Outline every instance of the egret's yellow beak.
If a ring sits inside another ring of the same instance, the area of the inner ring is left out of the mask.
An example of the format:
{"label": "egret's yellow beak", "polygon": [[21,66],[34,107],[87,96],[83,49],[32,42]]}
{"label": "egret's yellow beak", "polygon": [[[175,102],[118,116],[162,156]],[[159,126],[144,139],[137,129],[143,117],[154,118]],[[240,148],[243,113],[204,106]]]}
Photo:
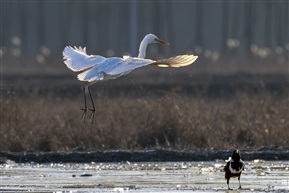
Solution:
{"label": "egret's yellow beak", "polygon": [[170,45],[171,44],[167,42],[160,39],[157,39],[158,42],[166,45]]}

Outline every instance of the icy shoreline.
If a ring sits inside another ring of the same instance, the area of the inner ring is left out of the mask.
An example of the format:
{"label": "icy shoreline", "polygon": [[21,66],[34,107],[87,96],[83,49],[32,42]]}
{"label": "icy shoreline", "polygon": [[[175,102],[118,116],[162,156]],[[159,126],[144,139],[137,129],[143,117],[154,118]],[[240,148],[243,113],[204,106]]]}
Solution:
{"label": "icy shoreline", "polygon": [[[63,162],[82,163],[97,162],[120,162],[124,161],[139,162],[153,162],[176,161],[211,161],[219,159],[225,160],[231,155],[231,151],[227,150],[208,150],[186,151],[160,150],[133,151],[117,150],[111,150],[109,151],[88,151],[84,152],[80,151],[66,152],[21,152],[17,153],[7,152],[0,152],[0,157],[2,161],[9,160],[19,163],[35,162],[40,163],[47,163],[52,162],[56,163]],[[241,150],[242,156],[244,160],[252,160],[256,159],[271,160],[289,160],[289,150],[280,148],[262,148],[255,150],[249,151]]]}

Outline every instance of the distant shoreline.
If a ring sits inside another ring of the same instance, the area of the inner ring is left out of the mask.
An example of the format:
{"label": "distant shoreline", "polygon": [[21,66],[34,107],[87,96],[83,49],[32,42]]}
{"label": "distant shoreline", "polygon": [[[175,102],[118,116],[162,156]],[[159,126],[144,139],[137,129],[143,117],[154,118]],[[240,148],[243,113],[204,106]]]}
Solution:
{"label": "distant shoreline", "polygon": [[[185,151],[163,150],[128,151],[122,150],[110,150],[108,151],[89,151],[81,152],[83,151],[63,152],[19,152],[15,153],[9,152],[0,152],[0,156],[3,163],[7,160],[10,160],[19,163],[35,162],[38,163],[55,163],[64,162],[79,163],[102,162],[123,162],[127,161],[132,162],[151,162],[182,161],[213,161],[218,159],[223,160],[227,159],[231,155],[231,151],[225,150],[207,150]],[[261,148],[261,149],[246,151],[241,151],[243,160],[247,160],[261,159],[266,160],[289,160],[289,149],[277,148]]]}

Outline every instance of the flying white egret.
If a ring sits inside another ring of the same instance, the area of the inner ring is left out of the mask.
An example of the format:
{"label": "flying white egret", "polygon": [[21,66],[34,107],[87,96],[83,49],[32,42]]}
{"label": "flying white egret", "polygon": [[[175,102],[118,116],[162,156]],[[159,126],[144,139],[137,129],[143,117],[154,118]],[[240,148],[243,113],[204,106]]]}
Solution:
{"label": "flying white egret", "polygon": [[147,34],[144,38],[141,43],[139,49],[139,53],[138,57],[123,56],[123,58],[117,57],[106,58],[102,56],[96,55],[87,55],[85,47],[81,48],[66,46],[63,52],[64,62],[69,69],[76,72],[80,72],[78,75],[78,80],[89,82],[83,89],[85,106],[82,110],[84,111],[82,118],[86,119],[85,118],[87,110],[86,93],[88,90],[92,105],[92,109],[88,109],[93,112],[90,116],[94,116],[95,108],[94,100],[93,100],[90,88],[91,85],[99,81],[117,78],[128,73],[137,68],[150,65],[155,65],[161,67],[180,67],[189,65],[193,63],[198,57],[193,55],[180,55],[173,57],[156,61],[148,59],[145,59],[146,49],[149,43],[161,43],[166,45],[170,44],[160,39],[156,36],[152,34]]}

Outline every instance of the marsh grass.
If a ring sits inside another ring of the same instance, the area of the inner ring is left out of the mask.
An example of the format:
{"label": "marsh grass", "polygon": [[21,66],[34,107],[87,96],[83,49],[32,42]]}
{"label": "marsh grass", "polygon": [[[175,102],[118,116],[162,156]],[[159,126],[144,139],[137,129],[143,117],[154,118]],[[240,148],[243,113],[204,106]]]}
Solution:
{"label": "marsh grass", "polygon": [[189,150],[203,148],[231,149],[233,148],[248,149],[266,146],[276,146],[289,147],[289,114],[288,110],[289,98],[287,94],[280,94],[263,88],[253,94],[249,92],[237,91],[231,97],[208,97],[205,91],[197,95],[193,95],[174,89],[158,95],[148,93],[140,95],[130,94],[131,90],[120,93],[116,96],[108,95],[104,88],[94,92],[96,105],[95,119],[93,124],[88,120],[85,124],[81,118],[83,101],[81,93],[73,97],[53,97],[46,95],[42,95],[37,91],[24,97],[11,95],[3,96],[1,100],[1,132],[0,149],[16,152],[21,151],[54,151],[107,149],[125,149],[129,150],[162,148],[167,149]]}

